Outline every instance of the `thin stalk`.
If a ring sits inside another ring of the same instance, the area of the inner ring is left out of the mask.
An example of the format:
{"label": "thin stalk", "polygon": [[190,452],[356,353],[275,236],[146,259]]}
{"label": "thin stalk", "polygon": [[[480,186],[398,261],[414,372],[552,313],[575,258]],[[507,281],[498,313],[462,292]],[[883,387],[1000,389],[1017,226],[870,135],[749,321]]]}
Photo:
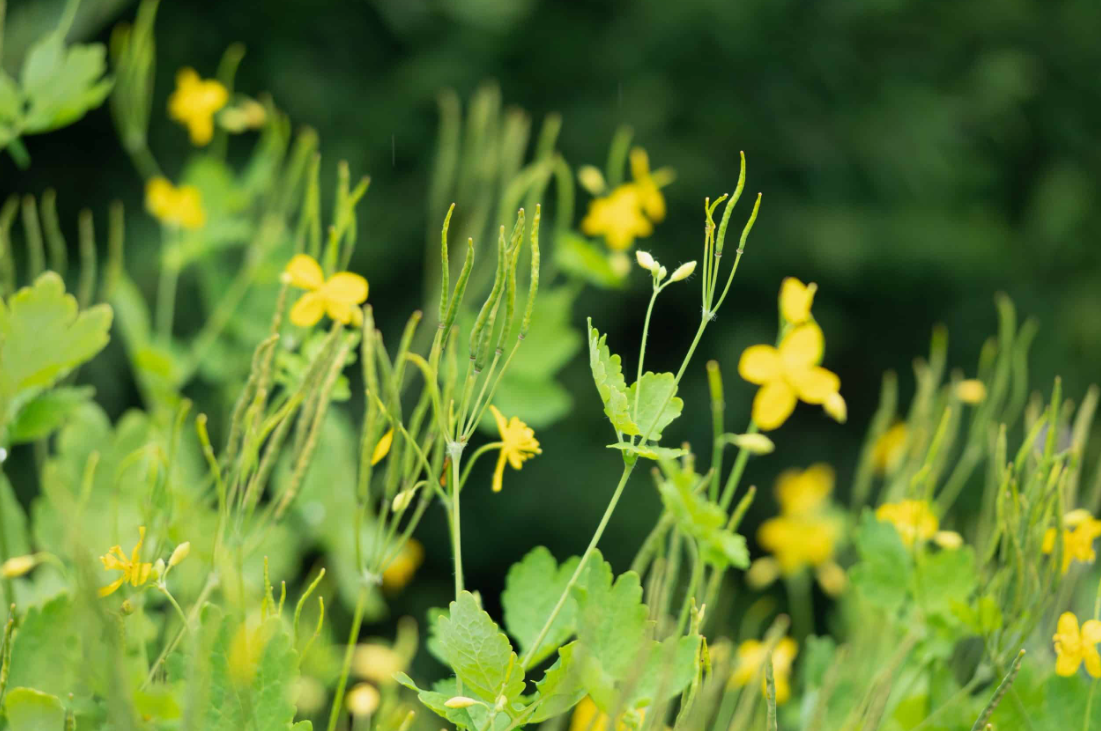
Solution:
{"label": "thin stalk", "polygon": [[344,696],[353,655],[361,624],[368,594],[366,586],[360,589],[354,613],[352,625],[344,655],[341,673],[336,690],[329,718],[328,731],[334,731],[343,706]]}
{"label": "thin stalk", "polygon": [[461,444],[457,449],[451,450],[452,481],[452,501],[450,514],[455,580],[455,595],[457,600],[464,587],[462,564],[461,539],[460,502],[459,496],[460,490],[460,465],[462,449]]}
{"label": "thin stalk", "polygon": [[502,447],[504,442],[497,441],[488,443],[480,447],[473,453],[462,471],[462,475],[458,485],[460,490],[468,478],[474,463],[481,455],[488,451]]}
{"label": "thin stalk", "polygon": [[637,461],[625,465],[620,479],[601,520],[577,566],[546,622],[524,656],[520,667],[528,667],[533,653],[542,643],[569,596],[571,589],[575,585],[597,545],[611,517],[627,483]]}
{"label": "thin stalk", "polygon": [[179,273],[179,266],[175,261],[178,248],[178,239],[176,231],[170,234],[172,241],[162,250],[160,275],[157,293],[156,316],[156,332],[166,340],[170,339],[173,324],[176,295]]}
{"label": "thin stalk", "polygon": [[655,285],[646,311],[640,347],[636,383],[636,391],[634,405],[634,414],[638,413],[639,402],[641,393],[641,381],[643,374],[644,361],[648,336],[648,331],[653,309],[656,299],[662,288]]}

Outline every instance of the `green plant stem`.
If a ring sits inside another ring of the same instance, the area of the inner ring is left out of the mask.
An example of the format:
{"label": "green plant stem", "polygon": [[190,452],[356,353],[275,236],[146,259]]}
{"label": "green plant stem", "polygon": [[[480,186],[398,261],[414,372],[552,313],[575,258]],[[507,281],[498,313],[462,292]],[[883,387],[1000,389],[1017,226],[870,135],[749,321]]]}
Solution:
{"label": "green plant stem", "polygon": [[464,587],[461,547],[461,534],[460,501],[459,497],[461,480],[460,475],[460,465],[462,449],[461,445],[451,453],[452,476],[451,483],[452,501],[450,515],[454,565],[455,583],[455,596],[457,600]]}
{"label": "green plant stem", "polygon": [[503,446],[503,442],[497,441],[483,445],[473,452],[462,471],[462,475],[459,484],[460,491],[468,478],[475,461],[483,454],[488,451],[499,448]]}
{"label": "green plant stem", "polygon": [[[728,510],[741,480],[749,457],[749,453],[746,449],[741,448],[738,453],[730,474],[724,487],[722,493],[719,503],[724,511]],[[746,431],[746,434],[756,434],[760,429],[752,419]]]}
{"label": "green plant stem", "polygon": [[576,568],[544,625],[522,660],[521,667],[528,667],[533,653],[540,646],[567,600],[572,588],[576,583],[600,540],[638,460],[625,464],[621,477],[598,526],[591,539]]}
{"label": "green plant stem", "polygon": [[191,630],[189,620],[176,600],[165,587],[159,586],[158,588],[169,601],[176,611],[182,622],[185,629],[189,634]]}
{"label": "green plant stem", "polygon": [[1091,682],[1088,695],[1083,725],[1083,731],[1089,731],[1090,727],[1092,705],[1094,693],[1098,681],[1095,679]]}
{"label": "green plant stem", "polygon": [[359,633],[369,589],[365,586],[360,589],[354,613],[352,625],[344,655],[341,673],[335,693],[328,724],[327,731],[335,731],[336,726],[344,700],[344,696],[353,655]]}
{"label": "green plant stem", "polygon": [[634,405],[634,413],[637,414],[638,410],[641,391],[641,381],[643,374],[644,361],[648,336],[649,325],[651,320],[653,308],[657,297],[662,288],[655,285],[646,311],[640,347],[636,383],[636,391]]}
{"label": "green plant stem", "polygon": [[801,571],[785,578],[785,582],[792,619],[792,636],[801,644],[813,630],[813,611],[811,589],[809,579],[809,574],[805,571]]}
{"label": "green plant stem", "polygon": [[[151,667],[139,690],[143,689],[151,683],[159,666],[175,648],[186,633],[187,624],[180,630],[172,641],[166,645]],[[208,597],[218,585],[219,581],[217,574],[212,572],[192,607],[189,618],[191,622],[197,618]]]}
{"label": "green plant stem", "polygon": [[[5,531],[0,531],[0,564],[4,563],[10,558],[7,537]],[[9,578],[3,578],[3,584],[4,596],[7,604],[12,604],[15,600],[13,589],[13,581]],[[0,498],[0,526],[5,526],[10,525],[7,521],[5,514],[5,500]],[[4,478],[2,469],[0,469],[0,479]],[[0,429],[5,425],[0,422]]]}

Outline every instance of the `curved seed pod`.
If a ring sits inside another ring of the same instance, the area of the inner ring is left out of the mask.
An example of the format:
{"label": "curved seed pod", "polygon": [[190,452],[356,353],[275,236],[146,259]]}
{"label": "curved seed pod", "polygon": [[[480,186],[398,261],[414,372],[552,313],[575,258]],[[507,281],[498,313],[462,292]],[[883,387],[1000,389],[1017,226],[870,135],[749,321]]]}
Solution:
{"label": "curved seed pod", "polygon": [[448,312],[448,302],[450,297],[449,284],[448,234],[450,221],[456,204],[452,203],[447,212],[443,226],[441,240],[441,289],[438,319],[442,328]]}
{"label": "curved seed pod", "polygon": [[723,249],[728,223],[734,207],[740,198],[744,188],[746,177],[746,164],[744,152],[740,152],[741,161],[739,178],[735,191],[726,204],[718,231],[716,246],[717,253],[721,254]]}
{"label": "curved seed pod", "polygon": [[515,313],[516,283],[516,273],[525,225],[525,213],[522,207],[518,213],[517,221],[514,227],[508,251],[508,267],[505,298],[506,306],[506,319],[504,325],[499,334],[496,347],[500,350],[504,339],[511,331],[513,325]]}
{"label": "curved seed pod", "polygon": [[539,230],[541,215],[541,207],[538,203],[535,208],[535,215],[533,221],[531,235],[531,278],[527,302],[519,333],[520,338],[525,337],[529,328],[539,283],[540,260],[539,237]]}

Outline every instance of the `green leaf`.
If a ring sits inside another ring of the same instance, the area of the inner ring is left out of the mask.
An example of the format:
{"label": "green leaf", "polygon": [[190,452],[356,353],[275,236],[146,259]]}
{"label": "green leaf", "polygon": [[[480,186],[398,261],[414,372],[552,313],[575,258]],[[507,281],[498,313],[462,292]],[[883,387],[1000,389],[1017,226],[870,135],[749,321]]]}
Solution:
{"label": "green leaf", "polygon": [[862,560],[850,569],[850,581],[870,603],[889,610],[900,605],[908,596],[910,579],[913,569],[912,558],[900,539],[896,530],[890,523],[878,521],[870,510],[865,510],[856,534],[855,545]]}
{"label": "green leaf", "polygon": [[687,450],[680,448],[667,448],[650,445],[643,446],[639,446],[627,443],[619,443],[606,446],[610,449],[617,449],[624,452],[633,454],[656,461],[677,459],[687,454]]}
{"label": "green leaf", "polygon": [[106,49],[102,44],[74,45],[66,49],[59,34],[54,33],[33,46],[27,56],[22,75],[23,92],[29,104],[23,124],[26,130],[32,132],[45,132],[65,126],[79,119],[88,111],[102,104],[113,86],[112,80],[103,77],[106,70]]}
{"label": "green leaf", "polygon": [[538,708],[527,721],[528,724],[535,724],[563,714],[579,702],[587,692],[582,684],[573,657],[578,643],[573,642],[558,649],[559,656],[555,663],[548,668],[543,679],[536,684],[537,698],[542,700]]}
{"label": "green leaf", "polygon": [[567,231],[558,237],[556,241],[555,254],[556,262],[561,269],[594,285],[605,289],[622,287],[627,280],[626,276],[616,272],[604,251],[576,233]]}
{"label": "green leaf", "polygon": [[695,539],[699,543],[703,560],[717,566],[733,566],[746,569],[749,564],[749,556],[744,537],[726,529],[727,514],[718,504],[710,502],[702,492],[697,489],[700,485],[700,478],[692,469],[684,469],[676,462],[662,461],[664,478],[658,485],[665,508],[676,520],[681,531]]}
{"label": "green leaf", "polygon": [[74,411],[93,398],[95,391],[92,386],[82,387],[59,387],[39,394],[22,406],[9,429],[9,438],[13,444],[31,442],[46,437],[61,427]]}
{"label": "green leaf", "polygon": [[65,711],[60,699],[56,696],[25,687],[11,688],[4,698],[4,713],[7,719],[9,731],[30,731],[59,730],[63,727]]}
{"label": "green leaf", "polygon": [[[568,559],[560,566],[546,547],[537,547],[510,568],[505,580],[505,588],[501,596],[505,628],[517,641],[521,650],[526,654],[530,649],[577,567],[580,558],[576,557]],[[571,598],[565,603],[540,646],[532,655],[528,667],[538,664],[566,641],[575,631],[577,605]]]}
{"label": "green leaf", "polygon": [[640,648],[648,638],[652,624],[648,619],[648,612],[642,601],[642,590],[637,572],[623,573],[613,584],[613,569],[603,558],[599,551],[594,551],[572,591],[578,607],[577,629],[578,639],[588,652],[598,660],[605,671],[615,678],[623,677],[637,662]]}
{"label": "green leaf", "polygon": [[[640,433],[650,441],[656,442],[660,441],[664,428],[681,414],[683,407],[683,401],[675,396],[677,389],[675,377],[672,373],[656,373],[648,372],[643,375],[641,380],[632,385],[627,393],[627,397],[631,419]],[[637,408],[635,404],[637,394],[638,401]]]}
{"label": "green leaf", "polygon": [[618,432],[631,435],[639,434],[638,428],[631,419],[626,383],[622,373],[621,358],[617,355],[612,355],[606,343],[606,335],[601,336],[588,319],[590,364],[595,384],[604,404],[604,411]]}
{"label": "green leaf", "polygon": [[463,684],[464,691],[492,704],[502,695],[511,700],[519,697],[524,690],[524,673],[507,637],[467,590],[449,605],[449,616],[439,618],[439,640],[452,668]]}
{"label": "green leaf", "polygon": [[82,629],[75,620],[72,602],[67,594],[61,594],[40,607],[32,606],[27,612],[14,636],[8,682],[12,686],[33,687],[58,696],[65,696],[74,689],[82,661]]}
{"label": "green leaf", "polygon": [[14,81],[2,70],[0,70],[0,120],[14,121],[21,116],[21,111],[23,102],[19,88]]}
{"label": "green leaf", "polygon": [[619,702],[628,708],[646,707],[657,703],[662,703],[679,694],[695,677],[697,668],[697,661],[701,640],[699,634],[682,637],[670,637],[661,643],[655,642],[651,644],[651,650],[636,684],[632,684],[629,679],[625,685],[629,695]]}
{"label": "green leaf", "polygon": [[973,549],[967,545],[955,550],[942,550],[925,556],[918,573],[918,589],[921,593],[921,601],[926,610],[951,615],[952,604],[966,602],[975,589],[977,580]]}
{"label": "green leaf", "polygon": [[7,303],[0,302],[0,426],[13,417],[20,403],[57,381],[73,368],[91,358],[106,345],[112,317],[112,310],[107,305],[99,305],[80,313],[75,298],[65,293],[64,285],[57,273],[47,272],[39,277],[31,287],[23,288],[10,297]]}

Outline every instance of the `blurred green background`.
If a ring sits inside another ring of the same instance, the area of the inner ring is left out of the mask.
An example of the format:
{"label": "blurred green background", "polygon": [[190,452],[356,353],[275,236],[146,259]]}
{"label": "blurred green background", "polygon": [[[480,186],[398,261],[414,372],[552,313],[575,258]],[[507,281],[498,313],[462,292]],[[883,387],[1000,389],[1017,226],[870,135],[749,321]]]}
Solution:
{"label": "blurred green background", "polygon": [[[603,163],[614,129],[628,123],[656,166],[673,166],[679,175],[667,194],[670,215],[641,246],[674,266],[702,253],[702,199],[734,188],[739,149],[748,156],[748,192],[764,192],[762,210],[728,302],[705,339],[681,389],[688,414],[667,431],[667,442],[691,441],[706,459],[711,430],[703,363],[714,357],[725,373],[729,430],[743,430],[754,389],[736,377],[736,360],[745,346],[774,339],[776,294],[784,275],[819,283],[815,312],[827,336],[826,365],[840,374],[851,420],[839,427],[815,408],[803,407],[775,436],[777,454],[752,460],[746,478],[766,491],[751,513],[748,532],[775,509],[769,490],[779,470],[823,460],[835,465],[844,494],[885,369],[899,371],[904,399],[912,391],[911,361],[925,350],[934,323],[950,328],[950,364],[973,376],[979,348],[995,327],[993,295],[1002,290],[1042,325],[1031,363],[1037,389],[1059,373],[1073,399],[1101,375],[1101,218],[1096,171],[1100,168],[1101,6],[1092,0],[1038,3],[1015,0],[932,1],[654,0],[273,0],[244,3],[162,2],[157,21],[158,65],[151,144],[169,171],[178,171],[190,149],[184,130],[162,116],[177,68],[188,64],[211,77],[226,46],[239,40],[248,48],[236,85],[250,95],[268,91],[296,125],[312,125],[320,134],[326,184],[341,159],[373,181],[359,214],[359,245],[352,268],[369,278],[376,317],[392,344],[411,310],[420,306],[425,229],[427,188],[436,145],[438,92],[453,87],[464,100],[487,80],[499,85],[505,102],[528,111],[536,127],[553,111],[564,118],[558,148],[572,166]],[[506,478],[504,493],[489,492],[490,459],[480,464],[463,510],[467,583],[495,598],[509,564],[540,543],[561,557],[582,551],[620,473],[619,459],[603,448],[611,436],[584,359],[573,359],[562,376],[576,403],[569,418],[537,433],[545,453]],[[74,242],[77,210],[88,205],[102,223],[111,199],[127,203],[129,265],[140,275],[154,271],[159,238],[141,206],[142,184],[119,147],[106,106],[66,130],[25,140],[34,162],[27,172],[0,158],[0,195],[58,189],[60,213]],[[637,271],[626,291],[586,291],[574,310],[575,325],[590,316],[631,368],[650,287]],[[698,319],[698,280],[670,288],[656,309],[648,367],[675,371]],[[600,545],[619,570],[625,568],[660,509],[656,491],[640,473]],[[433,509],[417,533],[429,552],[420,582],[395,601],[398,614],[445,601],[451,582],[445,520]],[[16,70],[28,42],[55,23],[60,2],[9,0],[4,66]],[[93,373],[102,403],[114,416],[139,402],[118,350],[111,350]],[[133,17],[133,4],[86,0],[71,38],[106,42],[113,22]],[[183,282],[180,323],[192,329]],[[749,211],[749,194],[734,217],[739,226]],[[579,193],[578,219],[588,197]]]}

